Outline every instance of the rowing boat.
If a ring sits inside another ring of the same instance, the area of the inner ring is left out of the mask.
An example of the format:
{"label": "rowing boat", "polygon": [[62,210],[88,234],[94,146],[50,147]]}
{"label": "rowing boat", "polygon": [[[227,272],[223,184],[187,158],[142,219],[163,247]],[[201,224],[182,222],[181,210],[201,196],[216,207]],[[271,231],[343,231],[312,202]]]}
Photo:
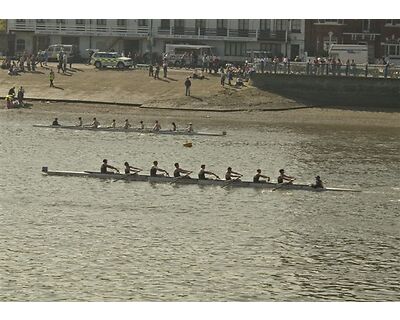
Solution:
{"label": "rowing boat", "polygon": [[79,126],[57,125],[59,126],[50,125],[34,124],[33,127],[44,128],[65,129],[76,130],[95,131],[118,132],[124,132],[147,133],[157,134],[172,135],[187,135],[192,136],[196,135],[203,136],[226,136],[226,131],[220,132],[207,132],[197,131],[189,132],[186,130],[179,130],[175,131],[169,130],[164,130],[154,131],[150,128],[141,129],[139,128],[130,128],[126,129],[122,127],[118,127],[114,128],[110,127],[100,127],[96,128],[87,126]]}
{"label": "rowing boat", "polygon": [[102,173],[94,171],[85,171],[81,172],[77,171],[49,171],[47,167],[42,167],[42,174],[48,176],[59,176],[82,177],[117,180],[130,181],[146,181],[152,183],[170,183],[186,185],[207,185],[224,187],[230,187],[255,188],[268,189],[291,190],[303,190],[320,192],[325,191],[352,192],[360,192],[360,190],[343,188],[315,188],[306,184],[282,184],[267,182],[261,182],[257,183],[249,181],[234,181],[227,185],[227,181],[223,180],[214,180],[212,179],[202,180],[195,178],[185,178],[177,179],[173,177],[161,176],[154,177],[146,175],[113,173]]}

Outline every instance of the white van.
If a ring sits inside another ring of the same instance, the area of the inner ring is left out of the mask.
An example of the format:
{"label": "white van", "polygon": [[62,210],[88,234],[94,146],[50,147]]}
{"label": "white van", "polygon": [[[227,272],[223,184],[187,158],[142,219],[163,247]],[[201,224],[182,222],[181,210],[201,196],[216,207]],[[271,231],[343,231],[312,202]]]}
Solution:
{"label": "white van", "polygon": [[342,44],[331,44],[329,51],[329,57],[337,59],[340,59],[342,63],[346,63],[347,59],[351,62],[353,59],[357,64],[368,63],[368,49],[367,45]]}
{"label": "white van", "polygon": [[77,47],[74,45],[54,44],[56,45],[50,45],[48,49],[47,48],[48,57],[49,61],[53,60],[54,61],[58,59],[58,54],[62,51],[67,54],[68,59],[72,58],[77,56]]}
{"label": "white van", "polygon": [[202,58],[204,54],[211,56],[213,55],[213,47],[205,45],[200,45],[178,44],[165,44],[165,53],[164,57],[167,59],[168,63],[173,65],[182,67],[185,66],[201,66]]}

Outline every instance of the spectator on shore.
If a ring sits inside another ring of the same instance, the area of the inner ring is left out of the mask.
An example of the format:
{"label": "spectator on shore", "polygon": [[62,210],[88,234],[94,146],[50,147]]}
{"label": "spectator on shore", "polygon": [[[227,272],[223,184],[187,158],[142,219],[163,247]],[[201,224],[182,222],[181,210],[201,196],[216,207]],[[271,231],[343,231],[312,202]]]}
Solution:
{"label": "spectator on shore", "polygon": [[226,75],[222,70],[221,77],[221,85],[224,86],[225,84]]}
{"label": "spectator on shore", "polygon": [[163,64],[163,77],[166,78],[167,78],[168,66],[166,61],[164,61]]}
{"label": "spectator on shore", "polygon": [[190,96],[190,94],[191,82],[189,77],[187,77],[185,83],[184,82],[185,86],[185,96]]}
{"label": "spectator on shore", "polygon": [[154,79],[159,79],[160,67],[160,66],[157,62],[154,75]]}
{"label": "spectator on shore", "polygon": [[153,65],[151,63],[149,66],[149,77],[153,77],[154,75]]}
{"label": "spectator on shore", "polygon": [[17,96],[18,102],[20,106],[23,106],[24,105],[23,101],[24,97],[24,92],[25,92],[22,86],[21,86],[18,91]]}
{"label": "spectator on shore", "polygon": [[50,87],[54,87],[54,83],[55,75],[53,69],[51,69],[50,72],[49,77],[50,83]]}

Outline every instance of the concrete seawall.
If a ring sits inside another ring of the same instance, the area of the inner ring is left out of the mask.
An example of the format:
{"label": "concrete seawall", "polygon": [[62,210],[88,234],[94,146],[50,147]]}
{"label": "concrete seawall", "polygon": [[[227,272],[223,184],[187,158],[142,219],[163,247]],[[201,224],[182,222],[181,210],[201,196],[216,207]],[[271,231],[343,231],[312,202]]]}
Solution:
{"label": "concrete seawall", "polygon": [[295,99],[300,99],[304,102],[311,104],[342,106],[381,107],[400,108],[400,80],[396,79],[372,78],[353,77],[292,75],[282,74],[253,74],[250,82],[252,85],[261,89],[281,94],[281,95]]}

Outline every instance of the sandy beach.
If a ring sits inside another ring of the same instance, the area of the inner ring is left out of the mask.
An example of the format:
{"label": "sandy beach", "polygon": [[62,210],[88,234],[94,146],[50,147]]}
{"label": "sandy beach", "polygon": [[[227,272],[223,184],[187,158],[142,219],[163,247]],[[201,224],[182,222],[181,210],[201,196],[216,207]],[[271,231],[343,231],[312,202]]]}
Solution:
{"label": "sandy beach", "polygon": [[[151,121],[157,117],[161,122],[175,121],[207,121],[211,124],[225,121],[250,123],[257,122],[280,125],[307,126],[312,125],[358,127],[381,127],[396,128],[400,127],[400,113],[393,109],[374,110],[365,108],[323,107],[309,105],[266,91],[247,85],[241,89],[226,85],[221,87],[219,75],[207,74],[205,80],[192,79],[192,95],[188,98],[184,93],[184,81],[193,71],[183,69],[169,70],[167,78],[163,78],[162,71],[159,79],[150,78],[147,70],[139,69],[120,71],[112,69],[98,70],[89,65],[77,64],[65,74],[58,73],[54,63],[50,63],[48,67],[38,67],[36,72],[27,72],[17,76],[8,76],[6,70],[1,70],[0,88],[1,96],[5,96],[10,88],[24,86],[25,96],[31,107],[12,110],[4,110],[4,112],[16,112],[27,115],[33,113],[36,119],[43,118],[44,122],[53,117],[68,120],[81,116],[88,119],[95,115],[104,122],[109,122],[115,118],[118,122],[130,117]],[[78,100],[89,101],[114,102],[140,105],[140,107],[82,103],[50,102],[46,99]],[[49,88],[49,66],[55,70],[55,88]],[[41,99],[41,101],[29,101],[29,98]]]}

